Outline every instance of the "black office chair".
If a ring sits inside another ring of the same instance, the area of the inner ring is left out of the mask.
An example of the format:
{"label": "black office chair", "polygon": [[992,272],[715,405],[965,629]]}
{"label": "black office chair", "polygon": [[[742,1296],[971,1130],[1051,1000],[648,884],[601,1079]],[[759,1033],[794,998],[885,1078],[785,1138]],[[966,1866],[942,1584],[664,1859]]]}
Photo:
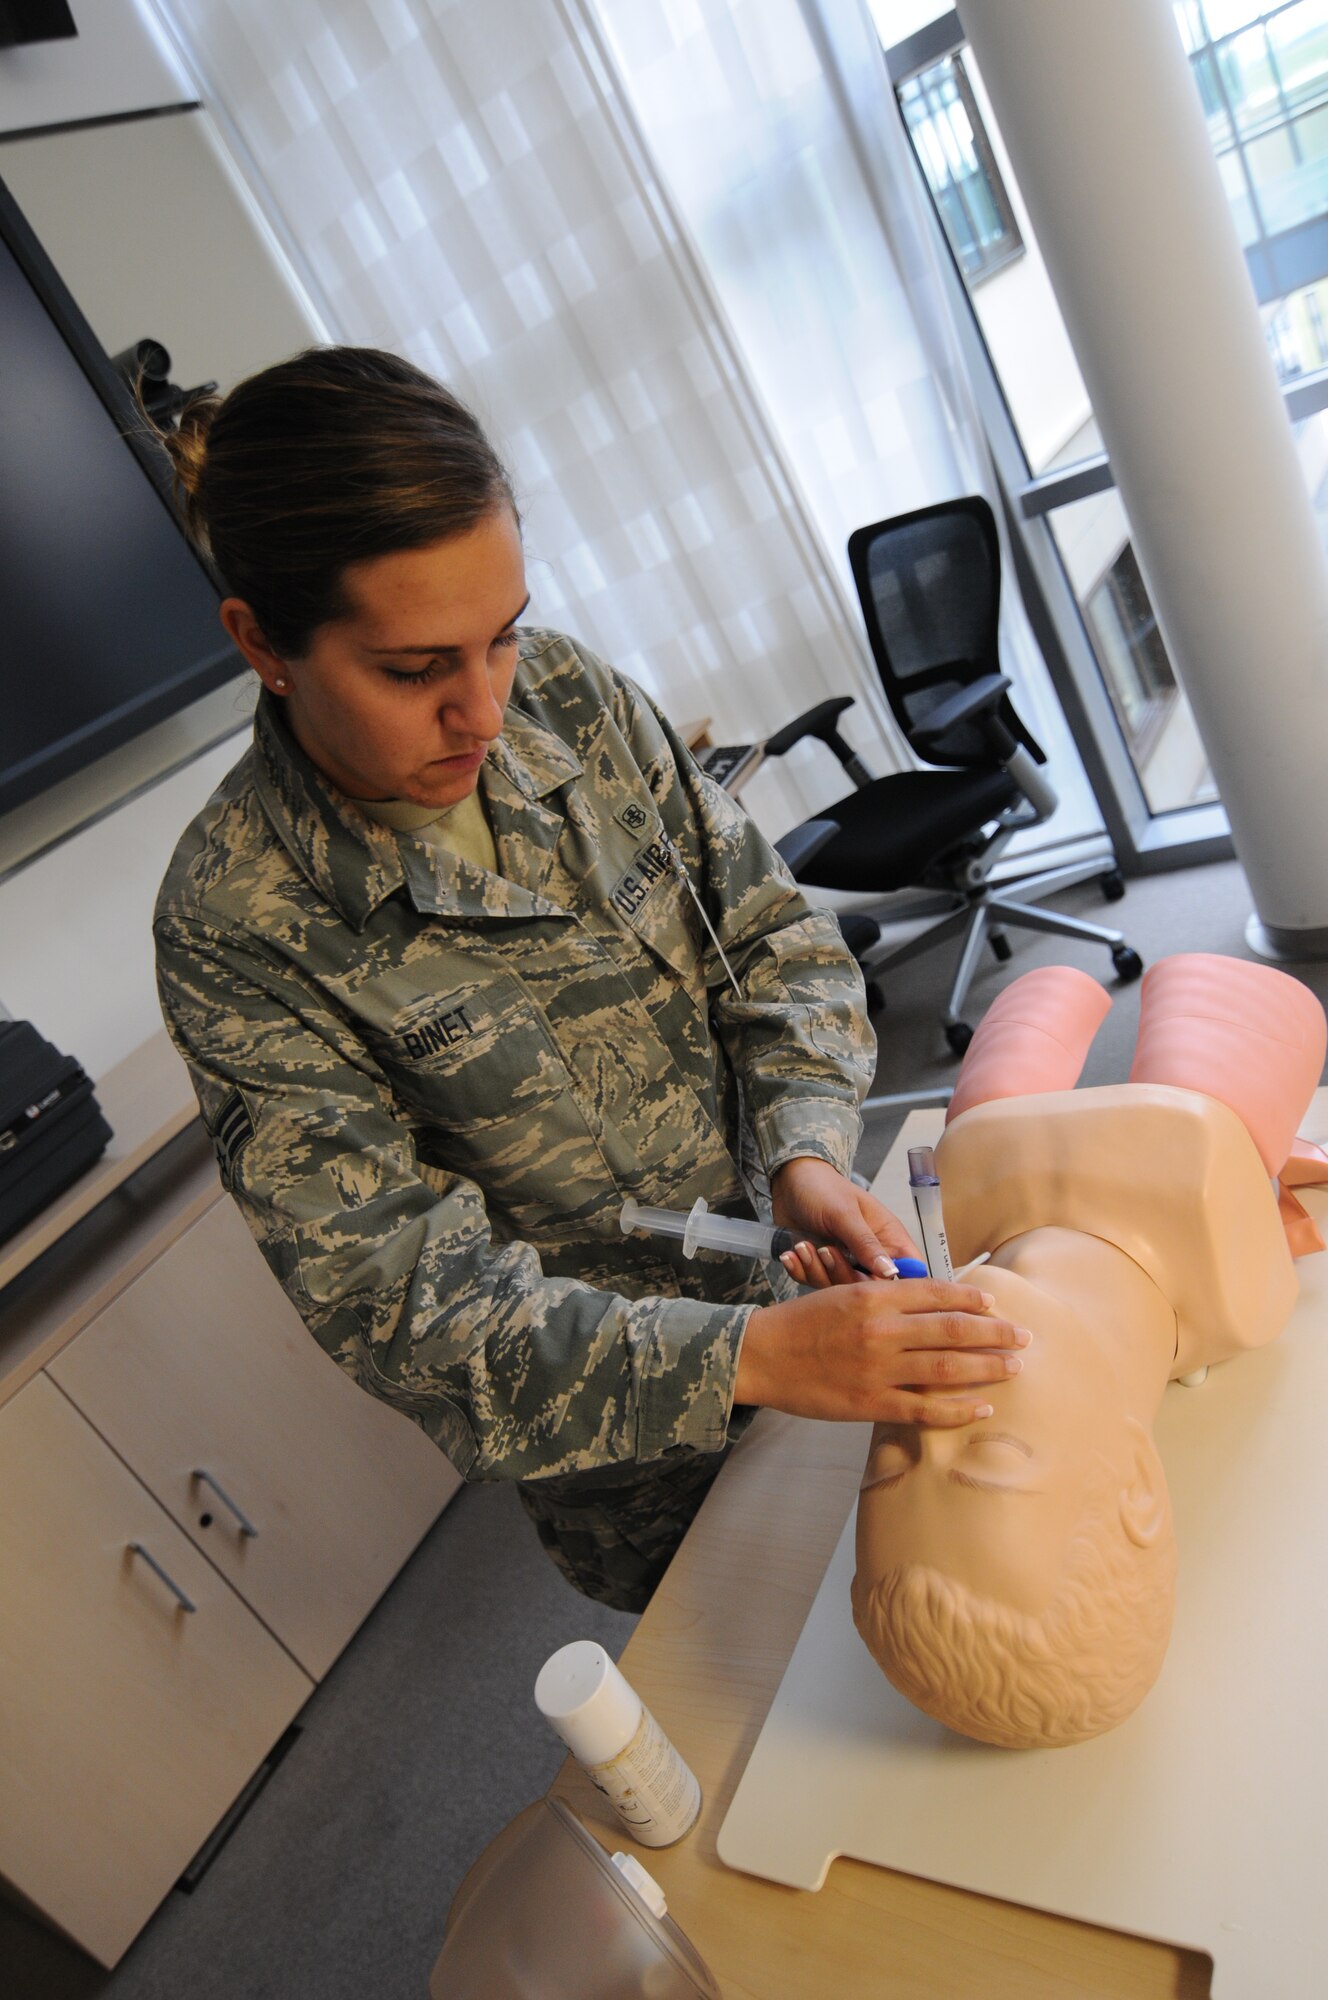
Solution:
{"label": "black office chair", "polygon": [[912,750],[932,768],[875,778],[837,729],[851,696],[822,702],[764,742],[764,756],[779,757],[809,735],[831,748],[857,789],[776,843],[799,881],[810,887],[881,895],[917,888],[931,894],[885,913],[888,919],[934,915],[935,922],[903,943],[890,944],[872,917],[842,918],[847,939],[873,987],[882,973],[957,935],[963,939],[943,1026],[951,1050],[962,1055],[973,1033],[961,1015],[984,941],[1002,961],[1012,956],[1005,924],[1099,942],[1108,949],[1119,981],[1138,978],[1143,962],[1119,932],[1046,910],[1028,900],[1098,876],[1108,901],[1125,894],[1115,858],[1057,868],[1001,885],[991,884],[990,869],[1015,832],[1048,819],[1058,802],[1043,769],[1045,757],[1010,703],[998,656],[999,544],[990,506],[973,495],[859,529],[850,537],[849,554],[872,652],[893,712]]}

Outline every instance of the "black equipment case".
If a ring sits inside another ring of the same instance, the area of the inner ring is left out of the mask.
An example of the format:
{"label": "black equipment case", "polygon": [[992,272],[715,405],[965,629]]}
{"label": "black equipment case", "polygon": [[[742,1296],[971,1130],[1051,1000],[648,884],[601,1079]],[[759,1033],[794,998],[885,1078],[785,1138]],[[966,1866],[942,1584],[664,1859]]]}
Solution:
{"label": "black equipment case", "polygon": [[0,1242],[13,1235],[100,1157],[112,1135],[95,1099],[92,1083],[76,1060],[63,1055],[27,1022],[0,1020]]}

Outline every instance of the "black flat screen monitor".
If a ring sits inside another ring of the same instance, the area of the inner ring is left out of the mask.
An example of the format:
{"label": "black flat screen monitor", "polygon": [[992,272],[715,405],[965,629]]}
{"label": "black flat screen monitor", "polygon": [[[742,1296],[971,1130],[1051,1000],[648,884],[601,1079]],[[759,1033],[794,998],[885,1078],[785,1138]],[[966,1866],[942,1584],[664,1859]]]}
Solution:
{"label": "black flat screen monitor", "polygon": [[217,588],[187,541],[169,505],[169,468],[159,467],[130,394],[0,182],[0,814],[6,813],[244,670],[219,625]]}

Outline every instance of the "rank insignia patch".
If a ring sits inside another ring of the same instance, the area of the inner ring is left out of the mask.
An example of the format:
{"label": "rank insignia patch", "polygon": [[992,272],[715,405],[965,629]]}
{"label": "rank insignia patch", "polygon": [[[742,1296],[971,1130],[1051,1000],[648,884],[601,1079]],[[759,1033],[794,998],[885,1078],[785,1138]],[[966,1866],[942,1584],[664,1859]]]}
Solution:
{"label": "rank insignia patch", "polygon": [[238,1090],[233,1090],[222,1104],[211,1134],[224,1184],[228,1189],[232,1186],[235,1167],[244,1147],[254,1135],[255,1125],[244,1099]]}

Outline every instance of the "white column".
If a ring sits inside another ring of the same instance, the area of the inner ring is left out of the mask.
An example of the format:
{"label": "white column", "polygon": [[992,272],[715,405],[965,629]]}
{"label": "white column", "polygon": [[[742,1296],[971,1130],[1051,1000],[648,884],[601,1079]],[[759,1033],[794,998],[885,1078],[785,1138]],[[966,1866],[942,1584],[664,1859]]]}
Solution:
{"label": "white column", "polygon": [[959,12],[993,102],[1128,513],[1134,546],[1174,664],[1193,708],[1256,904],[1248,942],[1271,957],[1328,957],[1328,574],[1250,282],[1169,0],[960,0]]}

